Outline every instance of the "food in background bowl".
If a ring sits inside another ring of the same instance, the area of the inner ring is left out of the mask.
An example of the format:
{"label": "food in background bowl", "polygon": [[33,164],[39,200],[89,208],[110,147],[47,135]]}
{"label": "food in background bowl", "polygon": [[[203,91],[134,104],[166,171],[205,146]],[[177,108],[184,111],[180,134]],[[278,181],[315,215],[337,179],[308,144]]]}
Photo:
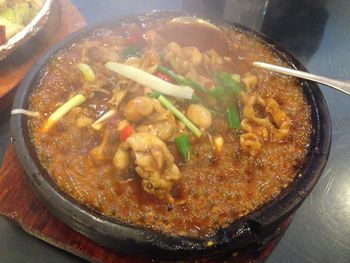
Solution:
{"label": "food in background bowl", "polygon": [[0,0],[0,45],[5,43],[9,39],[24,28],[34,17],[41,8],[43,4],[44,0]]}
{"label": "food in background bowl", "polygon": [[205,237],[266,204],[277,196],[295,179],[298,169],[305,162],[312,129],[309,106],[297,81],[293,78],[283,78],[251,66],[255,60],[284,65],[279,57],[253,35],[234,28],[222,27],[212,35],[213,44],[218,36],[227,41],[228,49],[198,41],[200,30],[194,26],[169,24],[169,20],[160,18],[138,23],[126,23],[114,26],[97,28],[94,32],[54,55],[43,70],[40,84],[30,97],[29,110],[33,117],[28,122],[30,136],[42,165],[61,189],[80,202],[109,217],[130,225],[151,229],[170,235],[192,237]]}

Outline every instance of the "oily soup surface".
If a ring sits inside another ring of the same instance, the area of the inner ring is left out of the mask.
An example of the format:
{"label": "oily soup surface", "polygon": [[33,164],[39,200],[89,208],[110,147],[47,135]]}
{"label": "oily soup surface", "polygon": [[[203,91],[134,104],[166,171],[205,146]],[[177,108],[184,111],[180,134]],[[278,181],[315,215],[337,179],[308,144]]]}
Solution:
{"label": "oily soup surface", "polygon": [[[56,54],[47,65],[39,85],[30,98],[30,110],[39,112],[41,117],[28,120],[31,137],[42,165],[60,188],[82,203],[108,216],[129,224],[155,229],[167,234],[200,237],[212,234],[217,229],[225,226],[278,196],[295,178],[297,169],[304,163],[311,134],[310,109],[295,79],[278,76],[252,67],[252,61],[262,61],[283,65],[280,59],[258,40],[237,30],[222,28],[222,33],[213,37],[224,37],[229,44],[229,50],[210,49],[210,44],[196,41],[201,37],[193,33],[180,38],[176,27],[165,28],[166,20],[153,20],[140,23],[127,23],[119,26],[97,29],[90,35]],[[199,139],[155,99],[148,97],[149,89],[106,69],[103,65],[109,61],[115,61],[136,67],[169,81],[176,82],[157,73],[157,65],[163,65],[177,74],[195,80],[210,91],[216,87],[217,71],[232,74],[243,90],[239,94],[225,93],[215,97],[195,91],[201,103],[166,96],[203,131]],[[69,111],[49,131],[43,132],[42,128],[50,115],[61,105],[79,92],[87,97],[85,102]],[[180,154],[173,140],[181,134],[187,134],[191,145],[187,163]],[[227,119],[227,107],[234,104],[240,115],[240,128],[229,129]],[[93,69],[96,80],[88,83],[77,67],[76,63],[86,63]],[[100,130],[93,129],[90,125],[110,109],[117,109],[117,113],[106,121]],[[194,117],[188,113],[190,104],[205,105],[207,111],[194,111]],[[117,152],[125,154],[129,161],[120,169],[121,158],[115,156]],[[121,122],[131,126],[131,134],[122,134]],[[146,159],[158,168],[151,172],[147,164],[140,164]],[[151,101],[151,110],[144,105]],[[208,109],[212,117],[208,121]],[[159,181],[160,189],[154,189]],[[139,145],[142,140],[146,146]],[[140,107],[141,111],[133,112]]]}

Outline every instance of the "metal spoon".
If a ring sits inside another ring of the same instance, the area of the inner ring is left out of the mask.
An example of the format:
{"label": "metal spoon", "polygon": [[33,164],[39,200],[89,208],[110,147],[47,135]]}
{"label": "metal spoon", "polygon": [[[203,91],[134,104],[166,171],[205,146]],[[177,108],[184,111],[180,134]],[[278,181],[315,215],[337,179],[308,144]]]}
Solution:
{"label": "metal spoon", "polygon": [[275,65],[262,62],[254,62],[253,65],[257,67],[262,68],[276,72],[300,78],[309,80],[326,85],[349,95],[350,95],[350,82],[345,81],[341,81],[309,73],[301,71],[288,68]]}

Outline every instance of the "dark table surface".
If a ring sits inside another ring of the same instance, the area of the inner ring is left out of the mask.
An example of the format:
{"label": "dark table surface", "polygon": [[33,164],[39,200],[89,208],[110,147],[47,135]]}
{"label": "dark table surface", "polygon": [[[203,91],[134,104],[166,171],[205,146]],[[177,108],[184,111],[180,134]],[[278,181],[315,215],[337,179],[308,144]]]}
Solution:
{"label": "dark table surface", "polygon": [[[259,31],[263,32],[282,44],[304,63],[308,69],[312,72],[340,79],[350,79],[350,15],[350,0],[344,0],[235,0],[195,0],[191,1],[173,0],[169,1],[163,0],[137,0],[129,1],[107,0],[100,1],[92,0],[73,0],[86,18],[89,23],[111,16],[142,12],[147,10],[156,9],[190,10],[206,14],[223,16],[226,20],[236,21],[254,28]],[[302,206],[296,213],[292,223],[283,238],[267,261],[268,262],[350,262],[350,101],[350,97],[322,86],[320,86],[328,104],[331,114],[333,131],[332,148],[327,166],[319,182]],[[27,234],[16,225],[6,218],[0,217],[0,262],[82,262],[84,261],[49,245]],[[9,141],[9,110],[0,114],[0,163]]]}

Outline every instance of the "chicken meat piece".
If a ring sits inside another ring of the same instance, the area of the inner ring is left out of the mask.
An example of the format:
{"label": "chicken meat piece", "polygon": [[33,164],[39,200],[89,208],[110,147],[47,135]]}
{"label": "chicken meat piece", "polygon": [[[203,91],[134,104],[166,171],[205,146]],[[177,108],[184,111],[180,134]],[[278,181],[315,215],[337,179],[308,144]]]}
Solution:
{"label": "chicken meat piece", "polygon": [[178,43],[172,42],[167,45],[164,56],[164,61],[172,66],[177,72],[181,74],[185,74],[187,73],[192,69],[197,66],[202,62],[203,58],[202,54],[197,48],[193,47],[186,47],[182,48]]}
{"label": "chicken meat piece", "polygon": [[168,149],[165,143],[157,137],[149,133],[141,132],[137,132],[130,136],[125,142],[120,145],[118,150],[116,153],[113,161],[114,165],[118,172],[123,172],[129,165],[129,160],[128,155],[131,151],[135,157],[135,169],[137,173],[142,179],[142,185],[144,190],[161,200],[166,200],[169,202],[173,203],[174,199],[171,195],[171,191],[173,187],[173,184],[182,177],[178,168],[174,163],[174,158]]}
{"label": "chicken meat piece", "polygon": [[177,131],[177,124],[174,116],[171,112],[167,110],[161,105],[159,101],[154,99],[153,102],[153,112],[145,118],[141,125],[135,129],[139,132],[145,132],[150,133],[158,137],[162,140],[172,142],[174,138]]}
{"label": "chicken meat piece", "polygon": [[111,131],[107,129],[106,128],[103,132],[102,139],[101,143],[95,147],[91,149],[89,155],[90,153],[91,160],[97,165],[101,165],[111,161],[112,160],[115,149],[115,143],[112,138],[115,137]]}
{"label": "chicken meat piece", "polygon": [[155,49],[151,49],[147,51],[143,54],[141,68],[142,69],[151,74],[154,74],[157,70],[158,65],[161,63],[161,59],[159,54],[158,53]]}
{"label": "chicken meat piece", "polygon": [[210,70],[216,70],[221,69],[222,65],[223,67],[224,60],[215,50],[211,49],[203,53],[203,62],[204,66]]}

